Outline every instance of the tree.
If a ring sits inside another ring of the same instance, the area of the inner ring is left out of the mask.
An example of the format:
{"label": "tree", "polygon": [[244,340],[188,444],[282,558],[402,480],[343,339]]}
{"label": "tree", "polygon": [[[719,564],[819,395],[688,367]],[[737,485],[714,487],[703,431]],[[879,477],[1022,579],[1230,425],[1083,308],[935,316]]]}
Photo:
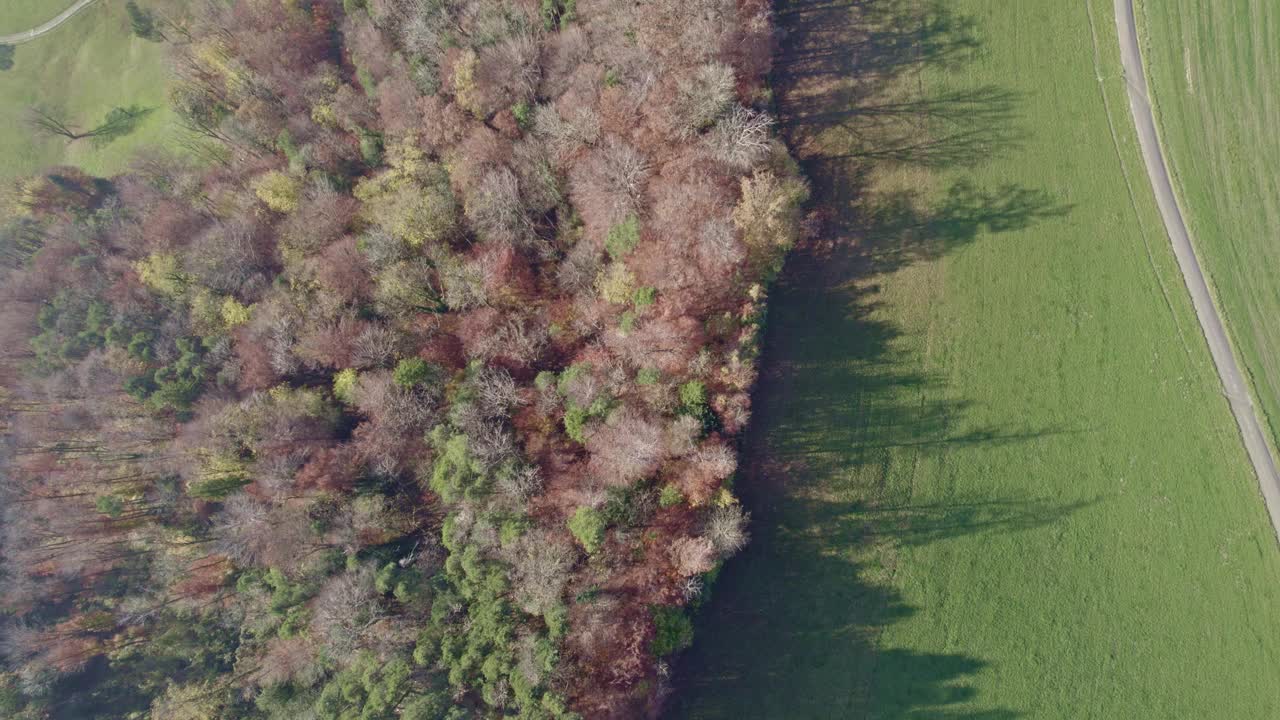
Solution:
{"label": "tree", "polygon": [[244,493],[237,493],[228,498],[215,523],[215,532],[220,550],[235,563],[242,566],[292,567],[302,559],[312,537],[306,517],[255,499]]}
{"label": "tree", "polygon": [[678,539],[671,543],[668,552],[678,574],[682,577],[690,577],[702,574],[711,570],[716,559],[714,546],[711,540],[704,538],[683,537]]}
{"label": "tree", "polygon": [[0,71],[6,71],[12,68],[14,64],[15,46],[6,44],[0,44]]}
{"label": "tree", "polygon": [[457,226],[457,211],[455,201],[448,183],[448,175],[437,166],[427,166],[411,176],[395,172],[389,172],[361,182],[355,189],[355,196],[363,202],[363,214],[371,222],[380,226],[393,236],[415,247],[448,239]]}
{"label": "tree", "polygon": [[294,212],[298,207],[301,191],[298,181],[285,173],[278,171],[271,171],[254,180],[252,185],[255,193],[268,207],[277,212],[288,214]]}
{"label": "tree", "polygon": [[801,207],[808,198],[808,188],[802,180],[792,177],[780,177],[772,171],[758,169],[750,176],[741,180],[741,199],[733,212],[733,219],[748,249],[750,261],[769,279],[780,270],[782,257],[799,237]]}
{"label": "tree", "polygon": [[435,370],[425,361],[419,358],[407,358],[399,362],[393,373],[393,378],[396,384],[403,388],[410,389],[426,383],[435,376]]}

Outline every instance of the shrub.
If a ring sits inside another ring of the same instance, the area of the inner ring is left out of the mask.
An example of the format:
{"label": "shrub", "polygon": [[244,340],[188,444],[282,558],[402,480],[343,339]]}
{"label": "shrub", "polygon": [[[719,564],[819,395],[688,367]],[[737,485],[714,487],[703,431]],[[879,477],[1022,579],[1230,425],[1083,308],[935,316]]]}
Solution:
{"label": "shrub", "polygon": [[645,524],[652,513],[654,497],[649,488],[641,484],[622,487],[608,487],[606,501],[600,513],[607,525],[633,527]]}
{"label": "shrub", "polygon": [[560,640],[567,634],[568,616],[568,607],[562,603],[557,603],[546,609],[543,614],[544,621],[547,627],[549,637],[553,640]]}
{"label": "shrub", "polygon": [[366,166],[372,168],[381,165],[383,154],[383,140],[379,133],[371,132],[362,130],[360,133],[360,149],[362,158]]}
{"label": "shrub", "polygon": [[669,484],[663,487],[659,495],[659,506],[665,508],[670,507],[682,503],[685,499],[683,493],[677,485]]}
{"label": "shrub", "polygon": [[222,319],[227,328],[233,328],[248,323],[251,317],[251,311],[249,307],[242,304],[233,297],[228,296],[224,301],[221,307],[221,313]]}
{"label": "shrub", "polygon": [[679,393],[681,404],[684,409],[691,414],[699,414],[706,406],[707,402],[705,385],[700,381],[694,380],[686,383],[680,386]]}
{"label": "shrub", "polygon": [[527,101],[521,101],[512,106],[512,113],[517,123],[521,129],[526,130],[531,128],[533,120],[533,112],[532,107]]}
{"label": "shrub", "polygon": [[655,606],[651,611],[655,626],[655,636],[651,644],[651,652],[658,657],[669,655],[687,648],[693,643],[693,625],[691,620],[680,608],[672,606]]}
{"label": "shrub", "polygon": [[633,251],[637,245],[640,237],[638,216],[634,213],[629,213],[622,221],[612,227],[607,234],[605,245],[609,254],[614,261],[620,261]]}
{"label": "shrub", "polygon": [[405,388],[411,388],[429,381],[434,374],[433,369],[426,361],[419,358],[408,358],[400,361],[393,372],[393,378],[396,384]]}
{"label": "shrub", "polygon": [[562,28],[569,22],[575,19],[576,13],[576,0],[542,0],[540,11],[543,21],[544,30],[552,30]]}
{"label": "shrub", "polygon": [[541,371],[535,378],[534,385],[540,391],[545,391],[556,383],[557,378],[556,373],[549,371]]}
{"label": "shrub", "polygon": [[605,524],[603,515],[597,510],[587,507],[579,507],[568,521],[568,528],[575,538],[584,548],[588,553],[593,554],[599,549],[604,540]]}
{"label": "shrub", "polygon": [[638,310],[646,308],[654,304],[656,300],[656,288],[649,286],[644,286],[636,289],[633,298],[633,305]]}
{"label": "shrub", "polygon": [[124,503],[120,497],[113,495],[105,495],[97,498],[95,502],[95,507],[97,511],[109,517],[116,518],[120,517],[124,509]]}
{"label": "shrub", "polygon": [[355,405],[355,392],[359,378],[359,373],[354,369],[348,368],[340,371],[334,375],[333,384],[333,392],[335,397],[344,403],[350,405]]}
{"label": "shrub", "polygon": [[280,132],[276,139],[276,148],[284,154],[289,163],[290,170],[296,172],[304,172],[306,168],[306,164],[301,152],[289,131],[286,129]]}

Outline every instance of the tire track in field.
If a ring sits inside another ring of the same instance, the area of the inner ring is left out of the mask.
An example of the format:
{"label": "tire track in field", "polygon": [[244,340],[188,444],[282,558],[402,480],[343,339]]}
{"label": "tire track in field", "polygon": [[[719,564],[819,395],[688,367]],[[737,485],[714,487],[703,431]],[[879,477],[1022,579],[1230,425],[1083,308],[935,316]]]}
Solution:
{"label": "tire track in field", "polygon": [[1092,5],[1093,0],[1084,0],[1088,18],[1093,48],[1093,63],[1098,83],[1099,92],[1103,103],[1115,154],[1125,182],[1130,204],[1137,220],[1148,262],[1179,335],[1180,343],[1188,359],[1192,356],[1180,319],[1175,311],[1167,286],[1154,258],[1147,225],[1138,209],[1136,196],[1128,166],[1124,158],[1115,124],[1111,105],[1104,86],[1100,49]]}

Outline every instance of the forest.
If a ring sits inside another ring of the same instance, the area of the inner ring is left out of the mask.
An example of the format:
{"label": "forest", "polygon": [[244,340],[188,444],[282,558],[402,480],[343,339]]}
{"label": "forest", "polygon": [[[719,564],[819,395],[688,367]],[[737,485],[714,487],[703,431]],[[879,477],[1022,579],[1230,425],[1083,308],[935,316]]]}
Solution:
{"label": "forest", "polygon": [[806,230],[807,185],[776,134],[768,79],[775,40],[768,0],[215,0],[164,24],[175,83],[169,99],[186,129],[181,147],[150,150],[112,179],[61,166],[0,186],[0,663],[0,714],[7,718],[298,719],[624,718],[657,716],[673,690],[672,658],[693,643],[693,619],[723,563],[749,541],[749,518],[732,492],[743,430],[749,422],[769,286]]}

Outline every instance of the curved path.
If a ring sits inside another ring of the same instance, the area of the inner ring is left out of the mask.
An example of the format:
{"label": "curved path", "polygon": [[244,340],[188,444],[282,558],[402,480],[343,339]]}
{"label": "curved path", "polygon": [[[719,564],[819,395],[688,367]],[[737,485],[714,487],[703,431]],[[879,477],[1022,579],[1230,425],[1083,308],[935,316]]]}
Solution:
{"label": "curved path", "polygon": [[1157,203],[1197,316],[1259,482],[1273,526],[1280,538],[1280,474],[1256,415],[1249,392],[1207,285],[1173,189],[1166,161],[1159,140],[1151,107],[1136,26],[1133,0],[1114,0],[1123,66],[1131,109],[1147,171],[1156,197]]}
{"label": "curved path", "polygon": [[98,0],[79,0],[70,7],[52,19],[32,29],[8,35],[0,35],[0,45],[18,45],[32,41],[52,31],[86,7],[92,4]]}

